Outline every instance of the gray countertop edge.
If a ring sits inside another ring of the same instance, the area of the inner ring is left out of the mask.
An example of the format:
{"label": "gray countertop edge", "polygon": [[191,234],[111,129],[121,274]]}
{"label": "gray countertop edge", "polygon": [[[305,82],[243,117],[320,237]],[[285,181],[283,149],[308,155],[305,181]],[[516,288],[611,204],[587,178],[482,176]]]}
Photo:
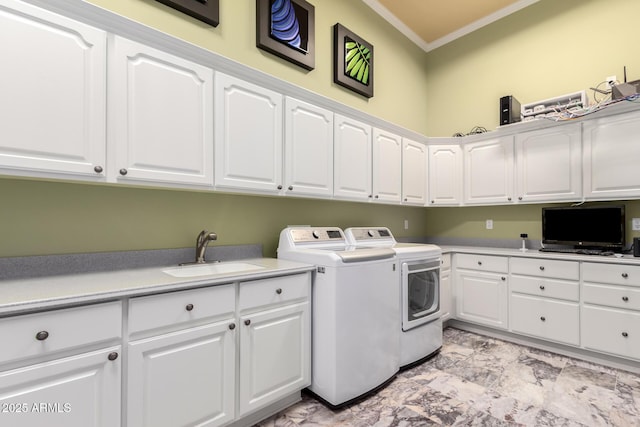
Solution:
{"label": "gray countertop edge", "polygon": [[0,313],[1,317],[80,305],[97,303],[131,297],[211,286],[270,278],[277,276],[303,273],[313,271],[316,266],[297,262],[272,258],[255,258],[251,259],[243,259],[242,262],[255,264],[264,268],[245,272],[181,278],[173,277],[161,271],[176,265],[161,267],[68,275],[10,280],[0,282]]}

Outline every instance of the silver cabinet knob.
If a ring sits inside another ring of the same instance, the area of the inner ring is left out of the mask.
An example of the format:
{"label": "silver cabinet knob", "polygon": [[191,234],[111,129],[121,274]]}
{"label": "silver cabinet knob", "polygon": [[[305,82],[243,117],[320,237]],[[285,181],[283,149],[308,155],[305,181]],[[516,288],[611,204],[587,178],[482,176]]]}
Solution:
{"label": "silver cabinet knob", "polygon": [[187,304],[185,308],[187,312],[188,311],[192,311],[194,309],[194,305],[192,304]]}
{"label": "silver cabinet knob", "polygon": [[235,323],[232,323],[228,325],[228,327],[230,330],[234,330],[236,327]]}
{"label": "silver cabinet knob", "polygon": [[248,319],[244,321],[244,324],[248,326],[249,325],[251,324],[251,320]]}
{"label": "silver cabinet knob", "polygon": [[119,173],[123,176],[127,175],[128,172],[127,169],[123,168],[119,170]]}
{"label": "silver cabinet knob", "polygon": [[40,331],[35,336],[37,340],[42,341],[46,340],[49,336],[49,333],[46,331]]}
{"label": "silver cabinet knob", "polygon": [[118,357],[119,356],[117,352],[110,352],[108,356],[108,360],[113,361],[115,361]]}
{"label": "silver cabinet knob", "polygon": [[626,296],[623,296],[622,299],[624,302],[628,302],[629,300],[630,299]]}
{"label": "silver cabinet knob", "polygon": [[94,167],[94,171],[99,174],[103,172],[103,167],[99,165]]}
{"label": "silver cabinet knob", "polygon": [[375,198],[378,199],[379,197],[379,195],[375,195]]}
{"label": "silver cabinet knob", "polygon": [[477,262],[478,266],[482,266],[482,262],[480,261]]}
{"label": "silver cabinet knob", "polygon": [[278,190],[282,190],[283,186],[282,185],[278,185],[277,188]]}
{"label": "silver cabinet knob", "polygon": [[628,279],[628,274],[626,273],[622,273],[622,275],[621,276],[626,279],[627,277]]}
{"label": "silver cabinet knob", "polygon": [[545,268],[544,266],[540,266],[539,268],[542,272],[543,270],[544,272]]}
{"label": "silver cabinet knob", "polygon": [[628,333],[626,332],[622,332],[622,336],[626,338],[628,337]]}
{"label": "silver cabinet knob", "polygon": [[506,277],[502,276],[501,279],[502,281],[506,281]]}
{"label": "silver cabinet knob", "polygon": [[540,290],[545,290],[545,286],[543,285],[541,285],[539,286]]}
{"label": "silver cabinet knob", "polygon": [[518,200],[522,201],[520,200],[523,200],[523,198],[524,197],[520,196],[519,195]]}
{"label": "silver cabinet knob", "polygon": [[542,317],[541,315],[540,320],[544,322],[546,321],[546,318],[543,316]]}
{"label": "silver cabinet knob", "polygon": [[512,201],[512,198],[510,197],[507,198],[508,201]]}
{"label": "silver cabinet knob", "polygon": [[289,186],[288,189],[290,191],[294,190],[293,189],[293,186]]}
{"label": "silver cabinet knob", "polygon": [[283,292],[281,288],[277,288],[276,291],[276,293],[279,295],[283,293],[281,292]]}
{"label": "silver cabinet knob", "polygon": [[407,202],[408,200],[408,198],[404,198],[404,201]]}

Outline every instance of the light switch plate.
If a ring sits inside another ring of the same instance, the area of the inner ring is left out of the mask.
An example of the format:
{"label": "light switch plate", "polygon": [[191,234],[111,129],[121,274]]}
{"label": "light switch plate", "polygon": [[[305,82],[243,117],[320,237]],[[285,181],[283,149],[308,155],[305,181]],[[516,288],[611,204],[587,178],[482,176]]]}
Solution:
{"label": "light switch plate", "polygon": [[635,231],[640,231],[640,218],[632,218],[632,230]]}

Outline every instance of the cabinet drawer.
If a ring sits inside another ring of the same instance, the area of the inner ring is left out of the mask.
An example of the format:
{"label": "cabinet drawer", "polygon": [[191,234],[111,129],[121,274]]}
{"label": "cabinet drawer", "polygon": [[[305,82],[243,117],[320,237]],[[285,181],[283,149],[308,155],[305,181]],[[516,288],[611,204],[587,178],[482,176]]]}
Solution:
{"label": "cabinet drawer", "polygon": [[187,327],[200,321],[225,315],[233,316],[235,308],[235,290],[233,284],[166,293],[144,297],[132,298],[129,304],[129,334],[133,334],[154,329],[178,326]]}
{"label": "cabinet drawer", "polygon": [[621,356],[637,359],[640,359],[640,313],[601,307],[587,306],[583,306],[582,313],[582,333],[581,340],[583,347]]}
{"label": "cabinet drawer", "polygon": [[567,281],[531,276],[527,276],[511,275],[510,282],[511,292],[523,293],[536,296],[554,298],[575,301],[579,301],[579,282]]}
{"label": "cabinet drawer", "polygon": [[579,305],[576,303],[564,302],[521,295],[512,295],[510,301],[510,326],[513,332],[521,333],[559,342],[574,345],[579,345]]}
{"label": "cabinet drawer", "polygon": [[120,301],[109,303],[58,310],[0,319],[0,363],[37,356],[68,349],[81,348],[87,345],[113,340],[121,338],[122,324],[122,312]]}
{"label": "cabinet drawer", "polygon": [[442,271],[451,269],[451,255],[449,254],[443,254],[441,257],[441,269]]}
{"label": "cabinet drawer", "polygon": [[635,266],[608,264],[594,263],[583,263],[582,267],[583,281],[586,282],[594,282],[614,284],[633,286],[637,286],[640,287],[640,267]]}
{"label": "cabinet drawer", "polygon": [[456,268],[470,269],[482,271],[504,272],[504,273],[508,272],[508,258],[506,257],[481,255],[463,254],[456,254]]}
{"label": "cabinet drawer", "polygon": [[640,288],[608,286],[584,283],[583,288],[583,302],[590,304],[603,305],[634,310],[640,310]]}
{"label": "cabinet drawer", "polygon": [[520,258],[516,257],[510,259],[511,274],[531,275],[543,277],[548,277],[572,280],[579,280],[579,264],[578,262],[543,259]]}
{"label": "cabinet drawer", "polygon": [[278,304],[290,301],[309,298],[310,288],[310,273],[288,276],[266,279],[244,282],[240,283],[239,311],[241,311],[267,305]]}

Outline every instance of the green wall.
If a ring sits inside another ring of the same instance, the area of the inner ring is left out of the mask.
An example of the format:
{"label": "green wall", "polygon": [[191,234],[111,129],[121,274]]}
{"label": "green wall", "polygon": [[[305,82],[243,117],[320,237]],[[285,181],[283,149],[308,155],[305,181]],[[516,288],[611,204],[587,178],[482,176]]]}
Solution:
{"label": "green wall", "polygon": [[[219,193],[170,190],[27,180],[0,179],[0,193],[3,197],[0,212],[0,257],[74,253],[194,247],[197,234],[203,229],[217,232],[218,240],[212,245],[263,244],[264,256],[275,256],[279,232],[288,225],[307,224],[325,226],[387,225],[398,236],[425,236],[424,209],[385,205],[275,197],[248,196]],[[404,230],[404,219],[409,220],[409,230]]]}

